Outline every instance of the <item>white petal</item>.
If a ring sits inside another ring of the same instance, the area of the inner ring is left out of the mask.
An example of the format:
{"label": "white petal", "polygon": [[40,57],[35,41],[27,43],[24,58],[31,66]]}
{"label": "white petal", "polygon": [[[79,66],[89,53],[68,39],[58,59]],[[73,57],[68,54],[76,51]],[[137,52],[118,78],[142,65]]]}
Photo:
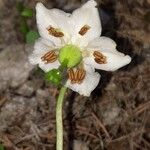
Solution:
{"label": "white petal", "polygon": [[34,50],[30,56],[29,55],[29,59],[30,63],[35,65],[39,63],[41,61],[41,57],[46,53],[49,51],[54,49],[54,47],[53,43],[49,41],[50,42],[46,42],[44,39],[40,38],[37,40],[36,41],[34,45]]}
{"label": "white petal", "polygon": [[[46,8],[45,7],[42,3],[37,3],[36,8],[36,15],[37,23],[39,31],[39,32],[41,36],[42,37],[55,43],[55,45],[60,45],[62,44],[62,38],[63,38],[63,40],[68,40],[68,36],[67,32],[69,32],[70,25],[69,24],[69,15],[71,14],[69,14],[57,9],[52,9],[50,10]],[[66,35],[63,37],[61,38],[56,37],[52,36],[48,33],[47,28],[51,26],[55,28],[58,28]]]}
{"label": "white petal", "polygon": [[89,43],[87,47],[89,49],[93,50],[97,50],[97,49],[101,51],[102,52],[116,52],[116,45],[115,41],[114,41],[111,39],[107,37],[103,36],[102,36],[100,37],[99,37],[95,39],[90,42]]}
{"label": "white petal", "polygon": [[[45,64],[41,59],[41,57],[49,51],[54,49],[54,45],[53,44],[49,42],[44,42],[46,41],[41,38],[39,39],[35,42],[34,49],[33,53],[29,56],[29,60],[31,64],[35,65],[39,64],[39,67],[46,72],[50,71],[48,70],[57,69],[60,65],[60,64],[58,60],[52,63]],[[48,44],[50,45],[47,45]]]}
{"label": "white petal", "polygon": [[[72,22],[73,34],[72,41],[74,44],[78,44],[80,46],[87,46],[88,42],[100,36],[101,32],[101,24],[99,15],[98,10],[96,7],[97,3],[93,0],[89,0],[88,2],[84,4],[81,8],[75,10],[72,14],[71,19],[72,17]],[[85,25],[87,25],[91,27],[82,37],[79,33],[80,29]]]}
{"label": "white petal", "polygon": [[41,54],[41,55],[49,50],[52,50],[56,48],[54,44],[53,43],[53,42],[45,40],[46,39],[40,38],[37,40],[36,41],[34,45],[34,53],[36,53]]}
{"label": "white petal", "polygon": [[85,64],[91,65],[92,66],[96,68],[97,69],[99,69],[107,71],[114,71],[130,63],[131,61],[131,57],[127,55],[122,54],[124,53],[116,52],[115,53],[109,52],[103,52],[99,51],[105,56],[106,56],[106,59],[107,63],[105,64],[100,64],[96,63],[93,56],[85,58],[84,60]]}
{"label": "white petal", "polygon": [[61,65],[60,64],[58,60],[52,63],[44,64],[43,62],[39,63],[39,67],[44,71],[47,72],[53,69],[59,69],[57,68]]}
{"label": "white petal", "polygon": [[85,78],[81,84],[72,84],[70,80],[67,81],[66,86],[74,91],[79,93],[80,95],[89,96],[90,96],[91,92],[95,89],[99,82],[100,78],[100,77],[99,73],[95,72],[94,69],[93,69],[89,66],[85,66],[86,74]]}

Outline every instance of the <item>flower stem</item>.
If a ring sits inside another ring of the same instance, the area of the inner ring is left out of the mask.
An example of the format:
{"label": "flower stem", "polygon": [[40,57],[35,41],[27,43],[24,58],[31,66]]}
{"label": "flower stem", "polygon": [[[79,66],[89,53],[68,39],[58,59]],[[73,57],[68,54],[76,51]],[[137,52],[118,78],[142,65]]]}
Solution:
{"label": "flower stem", "polygon": [[62,87],[59,94],[57,101],[56,110],[56,139],[57,137],[56,142],[56,150],[63,150],[63,122],[62,115],[63,101],[65,94],[65,93],[67,89],[66,87]]}

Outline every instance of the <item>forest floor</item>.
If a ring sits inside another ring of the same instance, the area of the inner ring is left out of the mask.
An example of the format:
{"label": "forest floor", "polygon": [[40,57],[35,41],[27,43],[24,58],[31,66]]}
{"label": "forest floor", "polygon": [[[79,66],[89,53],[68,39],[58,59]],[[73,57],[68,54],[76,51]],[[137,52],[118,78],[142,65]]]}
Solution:
{"label": "forest floor", "polygon": [[[63,110],[64,128],[64,149],[69,150],[73,149],[76,150],[150,150],[150,103],[149,99],[150,95],[150,23],[150,0],[115,0],[97,0],[102,22],[103,31],[102,35],[110,37],[116,41],[118,50],[132,57],[132,61],[129,65],[114,72],[99,71],[102,77],[98,87],[94,90],[89,98],[84,97],[70,90],[67,92]],[[22,35],[19,30],[19,14],[16,7],[17,0],[4,1],[0,0],[0,86],[0,143],[5,146],[5,150],[55,150],[55,104],[59,89],[53,85],[48,83],[44,80],[43,73],[40,69],[36,68],[29,64],[28,60],[28,56],[33,49],[33,45],[26,44]],[[47,8],[58,8],[70,12],[81,5],[85,1],[75,0],[55,0],[51,1],[45,0],[38,0],[43,2]],[[24,0],[23,3],[34,10],[37,0]],[[28,23],[32,29],[36,30],[35,13],[33,17]]]}

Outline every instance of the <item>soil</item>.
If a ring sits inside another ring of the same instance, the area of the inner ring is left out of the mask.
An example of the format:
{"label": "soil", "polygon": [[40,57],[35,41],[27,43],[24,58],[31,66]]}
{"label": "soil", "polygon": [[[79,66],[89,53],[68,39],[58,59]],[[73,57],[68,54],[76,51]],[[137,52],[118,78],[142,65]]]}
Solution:
{"label": "soil", "polygon": [[[101,0],[97,0],[102,22],[103,30],[102,35],[110,37],[116,41],[118,50],[132,57],[132,62],[128,65],[114,72],[99,71],[102,77],[98,87],[94,90],[89,98],[84,97],[70,90],[67,92],[63,110],[64,128],[64,149],[69,150],[150,150],[150,103],[149,99],[150,95],[150,20],[150,0]],[[55,105],[56,99],[59,93],[59,89],[53,85],[48,83],[44,79],[44,74],[40,69],[31,67],[27,60],[28,55],[33,49],[33,45],[26,44],[22,35],[19,30],[19,14],[16,8],[17,0],[11,0],[7,1],[0,1],[0,71],[0,141],[6,150],[55,150]],[[24,0],[23,4],[35,10],[36,1],[41,1],[49,8],[58,8],[70,12],[85,2],[85,0],[55,0],[51,1],[45,0]],[[35,15],[28,22],[31,28],[36,30]]]}

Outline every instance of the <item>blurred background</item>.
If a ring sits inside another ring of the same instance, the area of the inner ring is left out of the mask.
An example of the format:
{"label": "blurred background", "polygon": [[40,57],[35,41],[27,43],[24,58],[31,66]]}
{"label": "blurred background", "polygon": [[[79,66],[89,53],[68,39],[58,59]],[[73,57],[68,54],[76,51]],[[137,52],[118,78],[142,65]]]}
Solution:
{"label": "blurred background", "polygon": [[[149,99],[150,95],[150,31],[150,0],[97,0],[102,23],[103,30],[102,35],[110,37],[116,41],[118,50],[132,57],[132,62],[127,66],[115,72],[109,72],[99,71],[102,77],[98,86],[93,92],[91,97],[87,98],[80,95],[69,90],[66,96],[63,118],[64,120],[64,149],[67,150],[150,150],[150,103]],[[70,13],[87,1],[85,0],[0,0],[0,150],[55,150],[55,102],[59,92],[59,88],[45,81],[43,72],[37,67],[30,65],[28,61],[28,56],[33,50],[34,41],[39,37],[37,30],[35,16],[35,4],[40,1],[48,8],[58,8]]]}

